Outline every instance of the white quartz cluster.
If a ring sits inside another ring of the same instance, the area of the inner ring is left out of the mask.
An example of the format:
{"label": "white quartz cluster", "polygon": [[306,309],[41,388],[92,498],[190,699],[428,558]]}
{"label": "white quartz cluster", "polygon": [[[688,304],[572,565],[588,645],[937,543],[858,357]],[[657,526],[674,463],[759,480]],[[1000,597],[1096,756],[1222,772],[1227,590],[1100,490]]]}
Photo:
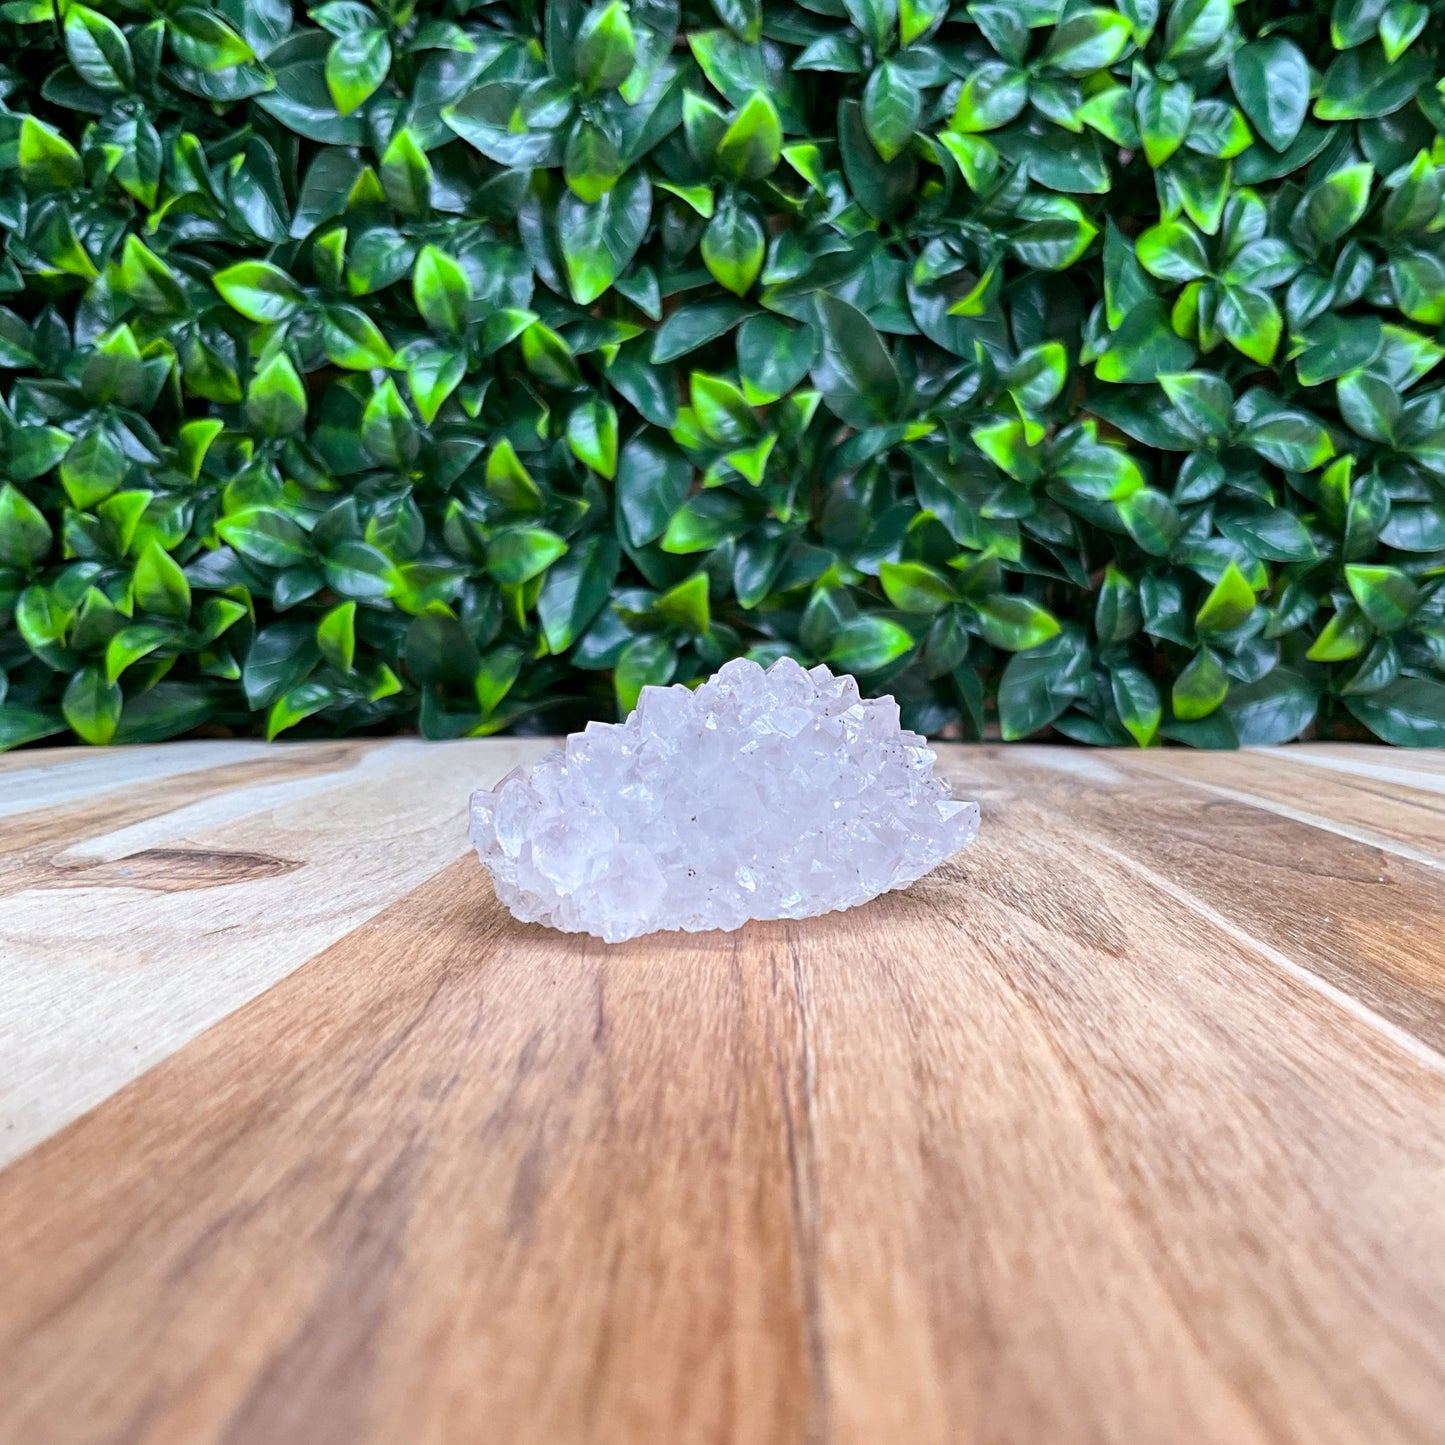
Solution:
{"label": "white quartz cluster", "polygon": [[980,818],[977,803],[953,800],[922,737],[902,729],[893,699],[862,700],[855,679],[783,658],[766,670],[749,660],[732,661],[698,689],[644,687],[637,710],[622,724],[590,724],[557,751],[472,797],[469,835],[504,902],[518,918],[617,942],[657,930],[734,929],[749,919],[797,918],[850,907],[916,880],[974,839]]}

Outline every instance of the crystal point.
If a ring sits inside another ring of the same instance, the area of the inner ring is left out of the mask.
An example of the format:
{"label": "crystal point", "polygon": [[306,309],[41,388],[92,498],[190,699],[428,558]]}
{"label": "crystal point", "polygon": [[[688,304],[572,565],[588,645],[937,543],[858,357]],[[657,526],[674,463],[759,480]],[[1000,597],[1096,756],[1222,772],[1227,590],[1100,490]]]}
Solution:
{"label": "crystal point", "polygon": [[863,700],[854,679],[784,658],[768,669],[740,658],[699,687],[644,688],[637,708],[623,724],[590,724],[556,752],[472,796],[469,835],[502,900],[518,918],[617,942],[658,930],[733,929],[749,919],[798,918],[851,907],[913,882],[973,840],[979,826],[978,804],[952,799],[948,784],[933,774],[934,755],[921,736],[901,728],[893,699]]}

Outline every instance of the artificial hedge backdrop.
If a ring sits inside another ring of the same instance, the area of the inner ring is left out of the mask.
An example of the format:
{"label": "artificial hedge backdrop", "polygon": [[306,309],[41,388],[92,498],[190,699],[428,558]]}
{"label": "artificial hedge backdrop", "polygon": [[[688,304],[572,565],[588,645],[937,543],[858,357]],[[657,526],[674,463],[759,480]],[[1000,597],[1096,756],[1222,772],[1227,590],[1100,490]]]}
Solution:
{"label": "artificial hedge backdrop", "polygon": [[1120,0],[1116,7],[1046,0],[652,0],[580,2],[13,0],[0,6],[0,456],[0,745],[71,732],[89,742],[156,740],[198,728],[329,733],[419,726],[428,737],[569,724],[631,706],[642,684],[696,679],[737,653],[825,660],[899,696],[914,727],[1021,737],[1049,727],[1085,743],[1273,743],[1307,732],[1445,744],[1445,108],[1441,0],[1339,0],[1332,5]]}

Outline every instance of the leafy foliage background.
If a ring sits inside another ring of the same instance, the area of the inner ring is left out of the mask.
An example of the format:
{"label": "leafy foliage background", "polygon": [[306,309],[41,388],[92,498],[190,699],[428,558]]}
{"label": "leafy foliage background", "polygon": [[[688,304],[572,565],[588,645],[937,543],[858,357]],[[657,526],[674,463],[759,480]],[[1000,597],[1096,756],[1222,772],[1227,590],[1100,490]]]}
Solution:
{"label": "leafy foliage background", "polygon": [[231,0],[13,0],[0,6],[0,382],[0,746],[71,732],[90,742],[154,740],[201,727],[336,732],[418,726],[431,737],[570,723],[631,706],[642,684],[697,678],[739,652],[826,661],[898,696],[913,727],[1020,738],[1050,726],[1081,742],[1273,743],[1310,731],[1445,743],[1445,140],[1440,0],[1340,0],[1333,5],[1123,0],[1115,7],[1051,0],[641,0],[628,4]]}

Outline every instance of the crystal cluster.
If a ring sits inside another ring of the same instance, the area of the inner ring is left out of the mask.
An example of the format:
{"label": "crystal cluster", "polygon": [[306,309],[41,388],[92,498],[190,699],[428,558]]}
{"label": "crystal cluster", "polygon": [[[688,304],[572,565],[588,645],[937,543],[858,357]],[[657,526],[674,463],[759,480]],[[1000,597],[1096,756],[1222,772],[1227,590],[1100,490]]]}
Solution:
{"label": "crystal cluster", "polygon": [[695,692],[684,686],[644,688],[638,707],[623,724],[591,724],[559,750],[472,797],[469,835],[504,902],[518,918],[619,941],[663,929],[734,929],[749,919],[797,918],[858,905],[887,890],[906,887],[974,839],[979,823],[978,804],[953,800],[922,737],[902,729],[893,699],[862,700],[854,679],[784,658],[767,670],[747,660],[731,661]]}

